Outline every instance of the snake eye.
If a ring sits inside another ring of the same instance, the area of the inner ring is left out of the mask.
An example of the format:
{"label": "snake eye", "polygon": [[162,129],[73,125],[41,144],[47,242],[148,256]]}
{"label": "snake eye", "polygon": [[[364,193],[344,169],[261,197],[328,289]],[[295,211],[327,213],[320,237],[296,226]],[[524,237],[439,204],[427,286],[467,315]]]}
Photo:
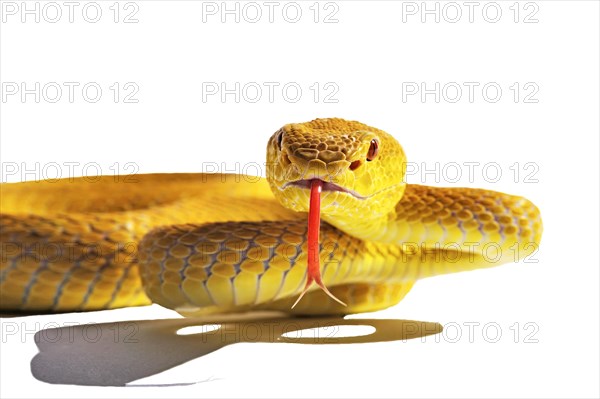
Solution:
{"label": "snake eye", "polygon": [[277,141],[278,147],[281,152],[282,149],[282,144],[283,136],[283,132],[281,132],[278,134]]}
{"label": "snake eye", "polygon": [[379,142],[375,139],[373,139],[370,144],[370,146],[367,155],[367,161],[371,161],[375,159],[377,157],[379,150]]}

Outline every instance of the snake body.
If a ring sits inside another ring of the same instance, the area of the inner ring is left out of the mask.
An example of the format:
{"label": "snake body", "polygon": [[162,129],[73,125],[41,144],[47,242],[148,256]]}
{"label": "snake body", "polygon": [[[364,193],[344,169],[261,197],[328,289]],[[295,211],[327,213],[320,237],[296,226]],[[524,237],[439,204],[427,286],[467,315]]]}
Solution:
{"label": "snake body", "polygon": [[[522,197],[487,190],[467,188],[439,188],[404,183],[406,159],[402,147],[391,135],[361,123],[333,118],[286,125],[271,136],[267,146],[267,178],[227,174],[159,174],[66,179],[1,185],[0,230],[0,309],[56,312],[105,309],[157,303],[187,315],[267,310],[301,314],[345,314],[383,309],[399,302],[418,279],[441,274],[491,267],[518,260],[535,252],[542,235],[542,221],[537,207]],[[318,250],[323,284],[347,306],[333,300],[317,287],[311,287],[295,308],[290,308],[307,282],[307,216],[311,180],[322,180],[320,244]]]}

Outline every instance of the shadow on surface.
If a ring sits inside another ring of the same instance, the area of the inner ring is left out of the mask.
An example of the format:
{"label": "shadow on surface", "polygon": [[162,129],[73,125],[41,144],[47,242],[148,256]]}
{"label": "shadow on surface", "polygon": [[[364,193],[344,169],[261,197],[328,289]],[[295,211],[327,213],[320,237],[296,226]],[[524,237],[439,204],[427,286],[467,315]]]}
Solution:
{"label": "shadow on surface", "polygon": [[[380,342],[413,339],[442,332],[441,324],[420,321],[385,319],[344,319],[340,317],[320,318],[264,318],[251,320],[217,319],[209,321],[191,318],[132,321],[74,326],[40,330],[34,337],[40,352],[31,361],[32,374],[37,379],[49,383],[100,386],[124,386],[133,381],[156,374],[234,343],[261,342],[311,344],[338,344]],[[351,336],[342,336],[339,326],[371,326],[376,330],[369,335]],[[319,329],[302,332],[308,329]]]}

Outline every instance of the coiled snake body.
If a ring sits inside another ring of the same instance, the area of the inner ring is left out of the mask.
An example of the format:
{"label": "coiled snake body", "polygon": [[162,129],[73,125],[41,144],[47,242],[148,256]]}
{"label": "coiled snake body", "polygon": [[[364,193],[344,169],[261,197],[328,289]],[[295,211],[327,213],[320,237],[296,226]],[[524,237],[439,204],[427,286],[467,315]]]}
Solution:
{"label": "coiled snake body", "polygon": [[[434,275],[489,267],[521,259],[536,250],[543,230],[538,209],[524,198],[486,190],[462,188],[439,188],[404,184],[405,156],[402,147],[387,133],[360,123],[336,119],[318,119],[310,122],[286,125],[271,136],[267,148],[267,178],[219,174],[165,174],[69,179],[1,185],[0,232],[1,236],[0,307],[7,310],[53,311],[93,310],[158,303],[188,316],[264,309],[303,314],[344,314],[382,309],[398,303],[418,279]],[[317,190],[318,185],[322,218],[319,245],[308,241],[307,214],[312,196]],[[315,284],[307,286],[307,280],[322,281],[323,285],[338,302]],[[291,307],[306,287],[306,293],[294,308]],[[311,245],[316,259],[309,259]]]}

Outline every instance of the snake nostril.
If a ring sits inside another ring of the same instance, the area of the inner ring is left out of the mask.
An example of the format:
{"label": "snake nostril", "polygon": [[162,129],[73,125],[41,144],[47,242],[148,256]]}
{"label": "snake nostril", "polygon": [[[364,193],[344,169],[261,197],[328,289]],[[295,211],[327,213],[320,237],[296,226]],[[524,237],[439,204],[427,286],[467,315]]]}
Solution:
{"label": "snake nostril", "polygon": [[360,160],[356,160],[351,163],[349,167],[351,171],[353,171],[357,169],[361,165],[361,161]]}

